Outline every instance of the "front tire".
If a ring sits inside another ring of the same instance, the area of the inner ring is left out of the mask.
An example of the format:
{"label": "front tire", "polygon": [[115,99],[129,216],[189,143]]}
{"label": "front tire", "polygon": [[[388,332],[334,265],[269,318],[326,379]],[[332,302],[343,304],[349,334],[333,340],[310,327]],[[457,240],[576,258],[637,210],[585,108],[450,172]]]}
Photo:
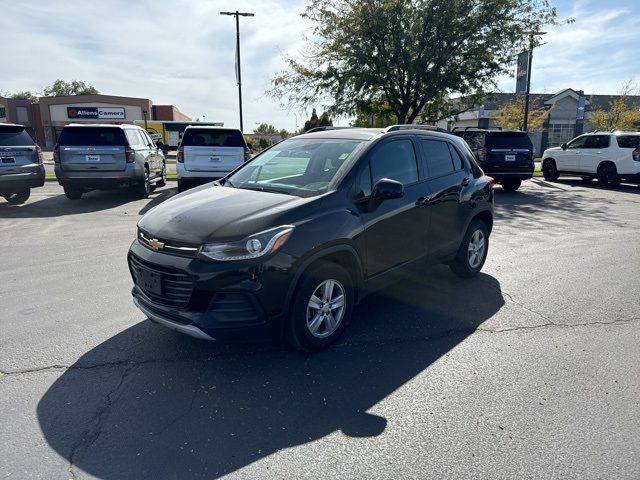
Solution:
{"label": "front tire", "polygon": [[464,237],[455,259],[450,265],[451,270],[458,276],[462,278],[470,278],[476,276],[481,270],[485,262],[487,256],[489,244],[489,234],[487,226],[482,220],[475,219],[470,224]]}
{"label": "front tire", "polygon": [[501,183],[502,186],[504,190],[508,192],[512,192],[517,190],[520,188],[521,184],[521,180],[511,180],[509,181],[505,181]]}
{"label": "front tire", "polygon": [[156,185],[157,188],[164,187],[166,184],[166,163],[163,162],[163,168],[162,166],[161,176],[159,180],[157,180]]}
{"label": "front tire", "polygon": [[619,185],[620,181],[615,165],[608,163],[599,166],[597,174],[598,182],[602,187],[609,188],[614,188]]}
{"label": "front tire", "polygon": [[5,199],[9,204],[14,205],[22,204],[26,202],[30,196],[30,189],[25,189],[20,191],[5,195],[4,196]]}
{"label": "front tire", "polygon": [[555,161],[550,159],[544,161],[542,168],[543,178],[548,181],[556,181],[559,177],[559,173],[558,173]]}
{"label": "front tire", "polygon": [[334,263],[327,262],[319,264],[303,274],[295,295],[287,323],[287,338],[291,346],[299,350],[310,352],[326,349],[338,339],[342,333],[352,314],[355,296],[351,277],[345,269]]}

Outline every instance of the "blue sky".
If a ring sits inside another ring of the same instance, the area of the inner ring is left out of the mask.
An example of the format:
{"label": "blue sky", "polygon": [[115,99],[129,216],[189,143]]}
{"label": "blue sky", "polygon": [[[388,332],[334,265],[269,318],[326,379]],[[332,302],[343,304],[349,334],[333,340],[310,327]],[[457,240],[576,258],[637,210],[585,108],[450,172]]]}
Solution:
{"label": "blue sky", "polygon": [[[259,1],[237,0],[142,0],[64,1],[36,0],[24,1],[0,0],[0,30],[3,40],[0,44],[0,93],[40,89],[59,78],[86,80],[105,94],[150,98],[156,104],[174,104],[193,118],[205,116],[206,121],[224,121],[227,126],[238,126],[237,97],[234,69],[235,26],[233,18],[220,16],[219,11],[237,9],[254,12],[256,17],[241,19],[244,117],[245,131],[251,131],[257,123],[268,122],[279,128],[294,129],[296,113],[300,126],[310,112],[285,110],[263,94],[273,73],[283,68],[281,52],[298,53],[310,26],[299,17],[307,1],[263,0]],[[576,17],[576,24],[547,29],[546,44],[535,50],[531,90],[550,93],[568,87],[591,93],[614,94],[624,81],[634,77],[640,81],[640,68],[637,52],[640,41],[640,14],[635,1],[562,0],[553,2],[561,18]],[[509,75],[497,80],[502,91],[513,91],[516,81]]]}

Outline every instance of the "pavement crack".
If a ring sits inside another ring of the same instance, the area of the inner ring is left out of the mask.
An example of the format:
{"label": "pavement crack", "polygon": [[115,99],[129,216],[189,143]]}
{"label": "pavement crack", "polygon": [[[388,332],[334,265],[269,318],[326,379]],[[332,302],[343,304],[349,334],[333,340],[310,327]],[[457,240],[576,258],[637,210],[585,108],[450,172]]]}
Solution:
{"label": "pavement crack", "polygon": [[104,419],[113,404],[115,398],[119,392],[125,381],[132,371],[136,368],[136,364],[129,364],[124,369],[117,384],[106,396],[106,400],[103,406],[96,413],[91,426],[81,437],[72,448],[69,457],[69,473],[75,478],[74,466],[75,464],[75,458],[79,455],[81,450],[85,450],[89,448],[95,443],[102,433],[102,428]]}
{"label": "pavement crack", "polygon": [[205,362],[202,362],[200,366],[196,375],[195,381],[192,387],[192,394],[191,399],[188,406],[185,411],[178,415],[158,431],[155,435],[161,435],[166,432],[169,428],[177,423],[184,418],[191,414],[194,406],[196,397],[197,397],[199,392],[200,380],[205,366]]}

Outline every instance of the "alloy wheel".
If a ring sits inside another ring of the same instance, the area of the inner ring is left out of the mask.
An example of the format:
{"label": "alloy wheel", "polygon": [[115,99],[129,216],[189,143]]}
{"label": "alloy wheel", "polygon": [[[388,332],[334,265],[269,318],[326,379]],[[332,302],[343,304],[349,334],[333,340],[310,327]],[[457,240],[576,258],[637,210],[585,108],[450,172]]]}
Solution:
{"label": "alloy wheel", "polygon": [[337,330],[343,319],[345,311],[345,300],[346,302],[345,290],[342,284],[336,280],[330,279],[322,282],[315,289],[309,300],[307,308],[306,321],[308,330],[314,337],[321,338],[327,337]]}
{"label": "alloy wheel", "polygon": [[478,267],[483,261],[486,247],[486,242],[484,233],[480,230],[476,230],[471,237],[469,241],[468,250],[468,258],[469,266],[474,269]]}

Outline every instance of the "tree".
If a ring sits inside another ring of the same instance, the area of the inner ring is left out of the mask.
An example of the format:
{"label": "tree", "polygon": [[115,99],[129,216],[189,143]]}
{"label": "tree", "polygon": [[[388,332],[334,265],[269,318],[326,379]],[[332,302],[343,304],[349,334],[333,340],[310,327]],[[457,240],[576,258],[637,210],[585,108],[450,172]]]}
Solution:
{"label": "tree", "polygon": [[44,96],[66,96],[85,95],[98,94],[98,90],[94,87],[82,81],[75,80],[68,82],[58,79],[50,86],[43,89]]}
{"label": "tree", "polygon": [[270,124],[262,123],[253,131],[258,134],[277,135],[278,133],[277,129],[272,125]]}
{"label": "tree", "polygon": [[349,125],[353,127],[377,127],[382,128],[396,123],[396,118],[394,113],[387,102],[381,99],[377,99],[367,102],[361,102],[356,108],[356,118]]}
{"label": "tree", "polygon": [[637,92],[638,88],[633,80],[629,80],[623,84],[618,97],[610,102],[610,107],[608,110],[598,109],[592,112],[589,122],[597,128],[601,130],[636,130],[640,129],[640,105],[636,102],[632,102],[630,96]]}
{"label": "tree", "polygon": [[[494,121],[500,126],[505,129],[516,130],[522,130],[524,125],[524,116],[525,94],[519,94],[511,101],[503,105],[493,116]],[[538,106],[534,102],[530,101],[528,120],[528,129],[532,131],[542,127],[549,113],[547,109]]]}
{"label": "tree", "polygon": [[33,93],[34,92],[28,91],[21,91],[23,92],[18,92],[11,95],[10,98],[15,99],[23,99],[31,101],[29,102],[33,104],[39,103],[38,102],[38,96]]}
{"label": "tree", "polygon": [[278,132],[278,133],[282,139],[285,139],[290,137],[291,135],[292,134],[285,129],[283,129]]}
{"label": "tree", "polygon": [[311,116],[309,120],[304,123],[303,132],[305,132],[309,130],[318,126],[319,119],[318,118],[317,113],[315,108],[313,108]]}
{"label": "tree", "polygon": [[546,0],[311,0],[303,16],[315,25],[302,60],[285,55],[286,70],[275,75],[268,93],[275,98],[284,99],[290,105],[307,106],[321,101],[327,103],[331,114],[355,115],[361,102],[380,100],[387,102],[398,123],[411,123],[419,117],[433,121],[451,116],[448,100],[452,94],[468,97],[481,95],[489,87],[495,87],[495,77],[508,71],[515,54],[528,44],[528,32],[539,30],[544,24],[556,23],[556,12]]}

